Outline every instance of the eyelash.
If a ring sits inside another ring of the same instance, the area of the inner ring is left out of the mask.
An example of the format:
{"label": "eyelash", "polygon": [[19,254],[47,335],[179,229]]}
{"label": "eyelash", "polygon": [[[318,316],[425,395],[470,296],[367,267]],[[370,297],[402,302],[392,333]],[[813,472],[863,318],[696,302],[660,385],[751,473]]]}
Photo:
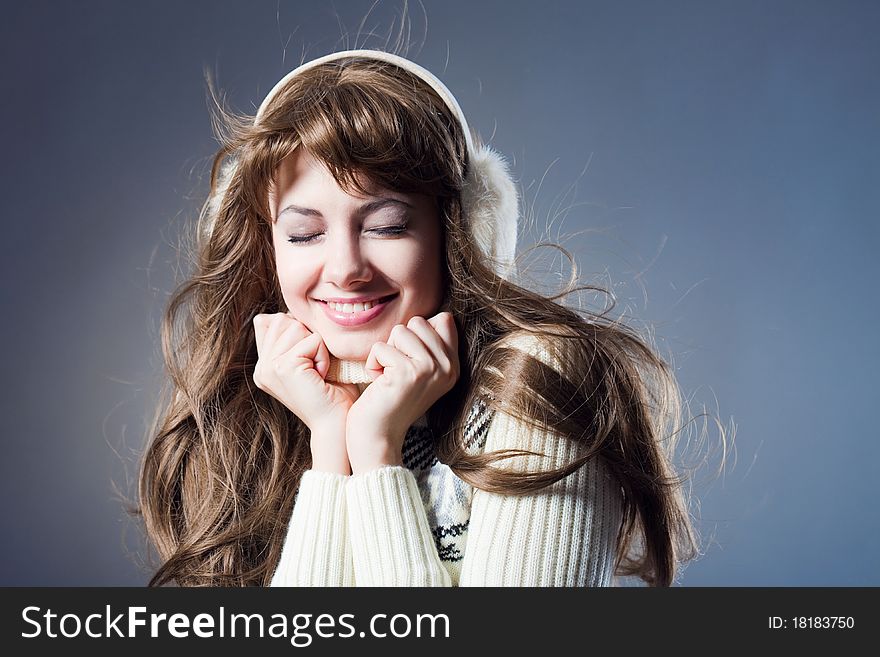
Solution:
{"label": "eyelash", "polygon": [[[368,232],[373,232],[388,236],[400,235],[406,231],[407,227],[406,225],[402,225],[398,226],[394,226],[374,229]],[[288,238],[288,242],[296,244],[303,244],[313,241],[320,233],[304,236],[291,236]]]}

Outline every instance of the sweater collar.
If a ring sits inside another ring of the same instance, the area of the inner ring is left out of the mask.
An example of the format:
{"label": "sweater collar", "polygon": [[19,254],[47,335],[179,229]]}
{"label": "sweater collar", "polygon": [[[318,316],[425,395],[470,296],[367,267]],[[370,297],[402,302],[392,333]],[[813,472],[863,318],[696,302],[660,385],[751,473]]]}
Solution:
{"label": "sweater collar", "polygon": [[365,362],[343,359],[339,359],[331,354],[329,368],[326,376],[326,380],[342,383],[353,383],[370,384],[372,380],[367,373],[365,369]]}

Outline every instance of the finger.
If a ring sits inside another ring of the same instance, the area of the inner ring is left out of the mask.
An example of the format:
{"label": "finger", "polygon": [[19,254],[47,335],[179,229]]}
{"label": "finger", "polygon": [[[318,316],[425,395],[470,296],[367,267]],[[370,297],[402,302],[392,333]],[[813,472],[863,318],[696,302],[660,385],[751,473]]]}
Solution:
{"label": "finger", "polygon": [[308,366],[304,369],[315,369],[315,359],[322,343],[320,335],[312,333],[306,337],[299,341],[287,351],[281,354],[276,357],[276,362],[281,363],[286,363],[292,361],[299,361],[295,369],[300,370],[299,364],[304,364]]}
{"label": "finger", "polygon": [[450,359],[449,351],[450,347],[446,344],[430,322],[421,316],[413,316],[407,324],[407,328],[416,335],[429,350],[432,358],[439,363],[448,363]]}
{"label": "finger", "polygon": [[326,379],[329,368],[330,360],[330,355],[325,343],[319,334],[313,332],[313,335],[317,335],[320,339],[314,362],[315,363],[315,367],[322,379]]}
{"label": "finger", "polygon": [[450,347],[451,355],[458,354],[458,332],[454,317],[451,312],[444,311],[427,320],[428,322],[435,330],[444,342]]}
{"label": "finger", "polygon": [[416,334],[406,326],[399,324],[393,328],[389,337],[387,344],[393,347],[411,359],[423,362],[433,362],[434,358],[428,348]]}
{"label": "finger", "polygon": [[258,355],[260,357],[263,353],[263,345],[266,332],[270,324],[271,319],[269,315],[263,314],[258,314],[253,318],[253,322],[255,334],[255,339]]}
{"label": "finger", "polygon": [[275,344],[281,332],[286,325],[284,319],[284,313],[276,313],[269,315],[270,322],[263,339],[263,352],[268,358],[278,354],[275,348]]}
{"label": "finger", "polygon": [[382,342],[376,342],[372,346],[365,365],[365,370],[372,379],[376,378],[384,373],[385,368],[402,367],[407,364],[408,357],[389,344]]}
{"label": "finger", "polygon": [[297,320],[291,318],[286,315],[286,319],[282,320],[282,327],[273,348],[273,353],[279,355],[283,354],[301,340],[311,334],[307,327]]}

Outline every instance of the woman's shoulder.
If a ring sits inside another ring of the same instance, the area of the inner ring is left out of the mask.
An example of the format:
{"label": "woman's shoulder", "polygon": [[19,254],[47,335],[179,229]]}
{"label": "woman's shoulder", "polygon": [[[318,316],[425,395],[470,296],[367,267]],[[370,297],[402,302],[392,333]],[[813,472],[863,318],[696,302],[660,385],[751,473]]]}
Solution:
{"label": "woman's shoulder", "polygon": [[506,334],[498,342],[498,346],[516,349],[536,359],[560,372],[563,366],[563,355],[566,345],[570,340],[554,335],[549,335],[536,331],[529,331],[522,329],[517,329]]}

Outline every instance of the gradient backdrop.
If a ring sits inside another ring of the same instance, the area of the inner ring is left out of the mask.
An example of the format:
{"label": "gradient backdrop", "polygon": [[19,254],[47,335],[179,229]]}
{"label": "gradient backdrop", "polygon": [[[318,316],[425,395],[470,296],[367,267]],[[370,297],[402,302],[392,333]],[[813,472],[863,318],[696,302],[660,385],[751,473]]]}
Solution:
{"label": "gradient backdrop", "polygon": [[[683,573],[683,585],[880,585],[876,408],[878,239],[880,118],[880,4],[868,2],[477,2],[448,0],[409,4],[410,56],[440,76],[457,96],[474,129],[509,158],[527,204],[521,247],[548,237],[560,241],[577,256],[584,280],[612,287],[620,310],[654,331],[658,345],[673,362],[694,415],[705,409],[736,434],[720,476],[719,430],[710,425],[701,445],[696,424],[688,462],[706,461],[693,482],[705,555]],[[141,537],[113,492],[134,493],[132,477],[162,372],[157,335],[162,310],[175,281],[176,239],[207,191],[206,171],[215,147],[205,102],[204,67],[214,69],[232,107],[252,112],[275,82],[306,54],[311,58],[342,47],[380,47],[399,26],[403,0],[379,2],[357,34],[371,1],[272,1],[258,2],[4,2],[0,41],[2,56],[2,211],[3,347],[2,551],[0,585],[141,585],[147,581]],[[565,261],[546,248],[529,258],[536,281],[551,289],[567,276]]]}

